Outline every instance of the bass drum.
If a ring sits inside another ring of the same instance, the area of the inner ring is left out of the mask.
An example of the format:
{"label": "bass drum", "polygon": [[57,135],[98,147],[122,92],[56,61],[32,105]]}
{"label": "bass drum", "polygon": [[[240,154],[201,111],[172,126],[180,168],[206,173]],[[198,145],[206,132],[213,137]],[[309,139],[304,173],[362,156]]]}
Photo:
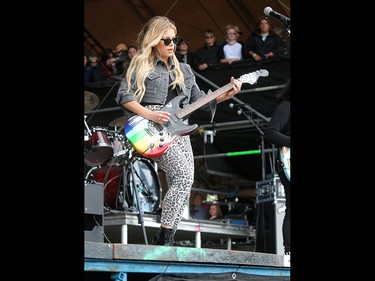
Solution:
{"label": "bass drum", "polygon": [[93,179],[97,182],[100,182],[104,184],[104,200],[107,207],[114,209],[119,209],[129,211],[138,211],[137,202],[134,192],[137,189],[140,205],[140,210],[144,213],[154,213],[158,211],[161,200],[161,189],[158,175],[149,159],[137,157],[132,160],[132,163],[134,172],[134,185],[133,183],[133,177],[131,171],[131,165],[128,163],[117,165],[104,166],[92,172]]}

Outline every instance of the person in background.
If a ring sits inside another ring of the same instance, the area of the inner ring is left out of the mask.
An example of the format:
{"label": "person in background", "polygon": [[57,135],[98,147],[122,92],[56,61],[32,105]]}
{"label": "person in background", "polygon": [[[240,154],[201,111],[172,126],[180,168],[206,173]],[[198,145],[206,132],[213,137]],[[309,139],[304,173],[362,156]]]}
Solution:
{"label": "person in background", "polygon": [[282,58],[290,58],[290,42],[284,38],[285,34],[286,34],[284,29],[282,27],[278,26],[274,26],[272,29],[273,33],[277,35],[282,39],[283,45],[283,50],[281,54],[279,54],[279,57]]}
{"label": "person in background", "polygon": [[244,51],[243,44],[242,42],[238,40],[238,37],[241,33],[238,27],[239,26],[228,24],[225,29],[226,43],[221,47],[219,51],[220,63],[227,63],[231,64],[235,61],[239,61],[244,59]]}
{"label": "person in background", "polygon": [[[135,115],[149,121],[149,123],[166,128],[176,122],[171,116],[173,111],[179,111],[182,107],[208,96],[199,88],[194,74],[189,64],[178,61],[175,52],[176,45],[179,41],[175,24],[169,18],[162,16],[154,16],[146,23],[138,35],[137,39],[138,53],[131,61],[128,69],[120,84],[115,101],[123,110],[126,117],[130,118]],[[159,229],[153,238],[152,244],[173,246],[174,237],[186,206],[189,201],[191,188],[194,181],[194,158],[190,135],[186,133],[177,135],[164,152],[153,159],[161,170],[165,173],[168,185],[168,190],[164,197]],[[230,81],[232,87],[226,92],[200,107],[200,109],[210,112],[212,120],[218,104],[231,98],[241,90],[242,83],[231,76]],[[175,105],[169,101],[177,97],[183,97],[183,103]],[[177,108],[168,108],[168,112],[162,109],[166,104]],[[179,121],[186,125],[190,124],[187,118]]]}
{"label": "person in background", "polygon": [[250,35],[244,45],[246,52],[246,56],[251,57],[256,61],[260,61],[265,59],[278,58],[278,56],[282,55],[284,51],[284,43],[281,37],[275,34],[270,30],[271,26],[270,20],[266,17],[259,18],[258,28],[257,32]]}
{"label": "person in background", "polygon": [[210,66],[220,63],[219,54],[219,50],[220,48],[218,44],[216,43],[214,34],[212,30],[208,29],[209,30],[206,30],[204,34],[205,38],[205,42],[203,46],[196,51],[195,60],[195,64],[200,72],[205,70]]}
{"label": "person in background", "polygon": [[132,45],[128,47],[127,54],[127,58],[128,58],[123,65],[123,69],[124,73],[125,74],[130,64],[130,62],[136,54],[137,52],[137,47],[133,45]]}
{"label": "person in background", "polygon": [[100,61],[101,65],[106,77],[106,79],[109,79],[113,74],[113,68],[115,67],[115,63],[111,64],[110,61],[110,59],[114,58],[115,56],[112,50],[113,49],[107,48],[102,52]]}
{"label": "person in background", "polygon": [[136,46],[132,45],[128,47],[128,49],[127,54],[130,61],[136,54],[137,52],[137,50]]}
{"label": "person in background", "polygon": [[219,205],[217,204],[211,204],[209,207],[209,220],[216,220],[221,219],[223,218],[223,214],[221,209]]}
{"label": "person in background", "polygon": [[208,213],[207,206],[203,204],[203,195],[199,193],[196,193],[193,198],[192,202],[190,205],[190,217],[194,219],[207,219],[208,217]]}
{"label": "person in background", "polygon": [[[280,101],[275,110],[264,132],[264,140],[269,143],[278,147],[278,156],[275,160],[275,165],[276,171],[284,188],[285,196],[285,214],[282,227],[284,250],[285,254],[290,254],[291,247],[290,236],[290,228],[291,206],[290,201],[291,195],[290,182],[290,177],[284,168],[286,167],[286,163],[281,162],[280,156],[281,148],[290,149],[290,143],[291,124],[290,119],[291,115],[290,94],[290,77],[285,86],[277,95],[277,97]],[[290,161],[289,157],[288,161]]]}
{"label": "person in background", "polygon": [[88,83],[95,82],[104,81],[106,80],[106,76],[97,56],[95,55],[91,55],[88,59],[88,63],[85,69],[84,78],[84,83]]}
{"label": "person in background", "polygon": [[85,54],[84,56],[84,69],[86,69],[88,62],[88,58]]}
{"label": "person in background", "polygon": [[114,58],[110,59],[109,63],[114,64],[115,66],[113,69],[113,74],[118,76],[122,76],[125,75],[126,64],[130,63],[129,62],[129,59],[127,54],[127,50],[128,50],[127,46],[125,43],[121,43],[117,45],[114,52],[116,56]]}
{"label": "person in background", "polygon": [[194,69],[196,69],[195,64],[195,54],[189,50],[189,41],[185,39],[181,38],[177,45],[176,53],[175,54],[179,62],[187,63],[188,64]]}

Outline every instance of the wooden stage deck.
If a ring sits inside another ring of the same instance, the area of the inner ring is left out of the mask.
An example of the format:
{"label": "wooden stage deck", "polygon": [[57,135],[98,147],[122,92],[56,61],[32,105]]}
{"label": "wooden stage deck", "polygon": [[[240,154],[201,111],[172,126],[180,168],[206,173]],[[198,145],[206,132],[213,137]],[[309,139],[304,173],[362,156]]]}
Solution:
{"label": "wooden stage deck", "polygon": [[85,271],[107,271],[122,276],[121,280],[126,280],[126,274],[131,272],[146,273],[162,273],[166,274],[179,273],[198,273],[203,274],[224,273],[231,272],[264,276],[268,276],[270,280],[290,280],[290,267],[284,266],[284,261],[283,256],[273,254],[228,250],[185,247],[145,245],[131,244],[114,244],[85,241]]}
{"label": "wooden stage deck", "polygon": [[[145,243],[142,228],[138,221],[137,213],[129,213],[119,212],[104,215],[103,227],[99,230],[104,232],[104,242],[98,241],[85,241],[84,250],[84,270],[88,272],[111,272],[111,280],[128,281],[127,275],[132,273],[177,274],[187,273],[202,274],[219,274],[228,273],[243,274],[250,277],[242,280],[264,280],[259,278],[263,277],[267,280],[290,281],[290,266],[286,264],[283,255],[254,252],[252,248],[241,248],[246,250],[232,250],[233,240],[247,237],[250,240],[255,238],[255,233],[251,226],[234,225],[227,222],[213,222],[205,220],[182,220],[178,231],[175,237],[176,241],[186,240],[195,242],[192,246],[156,246]],[[150,242],[158,226],[157,215],[145,214],[144,219],[146,237]],[[214,248],[209,248],[207,241],[220,241],[221,237],[227,241],[222,249]],[[251,279],[251,276],[258,276],[257,279]]]}

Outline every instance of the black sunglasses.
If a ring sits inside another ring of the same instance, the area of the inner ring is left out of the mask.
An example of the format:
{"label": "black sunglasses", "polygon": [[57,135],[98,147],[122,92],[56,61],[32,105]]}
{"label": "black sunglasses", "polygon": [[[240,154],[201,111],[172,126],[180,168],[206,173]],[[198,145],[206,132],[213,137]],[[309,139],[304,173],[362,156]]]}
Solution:
{"label": "black sunglasses", "polygon": [[174,44],[177,44],[180,39],[179,35],[172,38],[173,39],[169,38],[161,38],[162,41],[164,41],[164,43],[166,46],[171,45],[169,44],[173,41]]}

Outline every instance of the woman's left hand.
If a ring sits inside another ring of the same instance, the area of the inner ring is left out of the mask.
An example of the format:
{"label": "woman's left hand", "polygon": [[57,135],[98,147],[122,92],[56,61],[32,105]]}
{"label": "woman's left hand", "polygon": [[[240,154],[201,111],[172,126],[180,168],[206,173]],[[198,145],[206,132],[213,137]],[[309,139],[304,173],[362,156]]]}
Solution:
{"label": "woman's left hand", "polygon": [[233,77],[232,78],[231,76],[230,81],[233,85],[232,89],[217,98],[216,101],[219,103],[223,101],[227,100],[231,98],[241,90],[242,82],[241,82],[237,80]]}
{"label": "woman's left hand", "polygon": [[236,94],[241,90],[242,82],[241,82],[237,80],[233,77],[231,77],[230,82],[233,83],[233,90],[232,90],[227,93],[229,96],[229,98],[233,97]]}

